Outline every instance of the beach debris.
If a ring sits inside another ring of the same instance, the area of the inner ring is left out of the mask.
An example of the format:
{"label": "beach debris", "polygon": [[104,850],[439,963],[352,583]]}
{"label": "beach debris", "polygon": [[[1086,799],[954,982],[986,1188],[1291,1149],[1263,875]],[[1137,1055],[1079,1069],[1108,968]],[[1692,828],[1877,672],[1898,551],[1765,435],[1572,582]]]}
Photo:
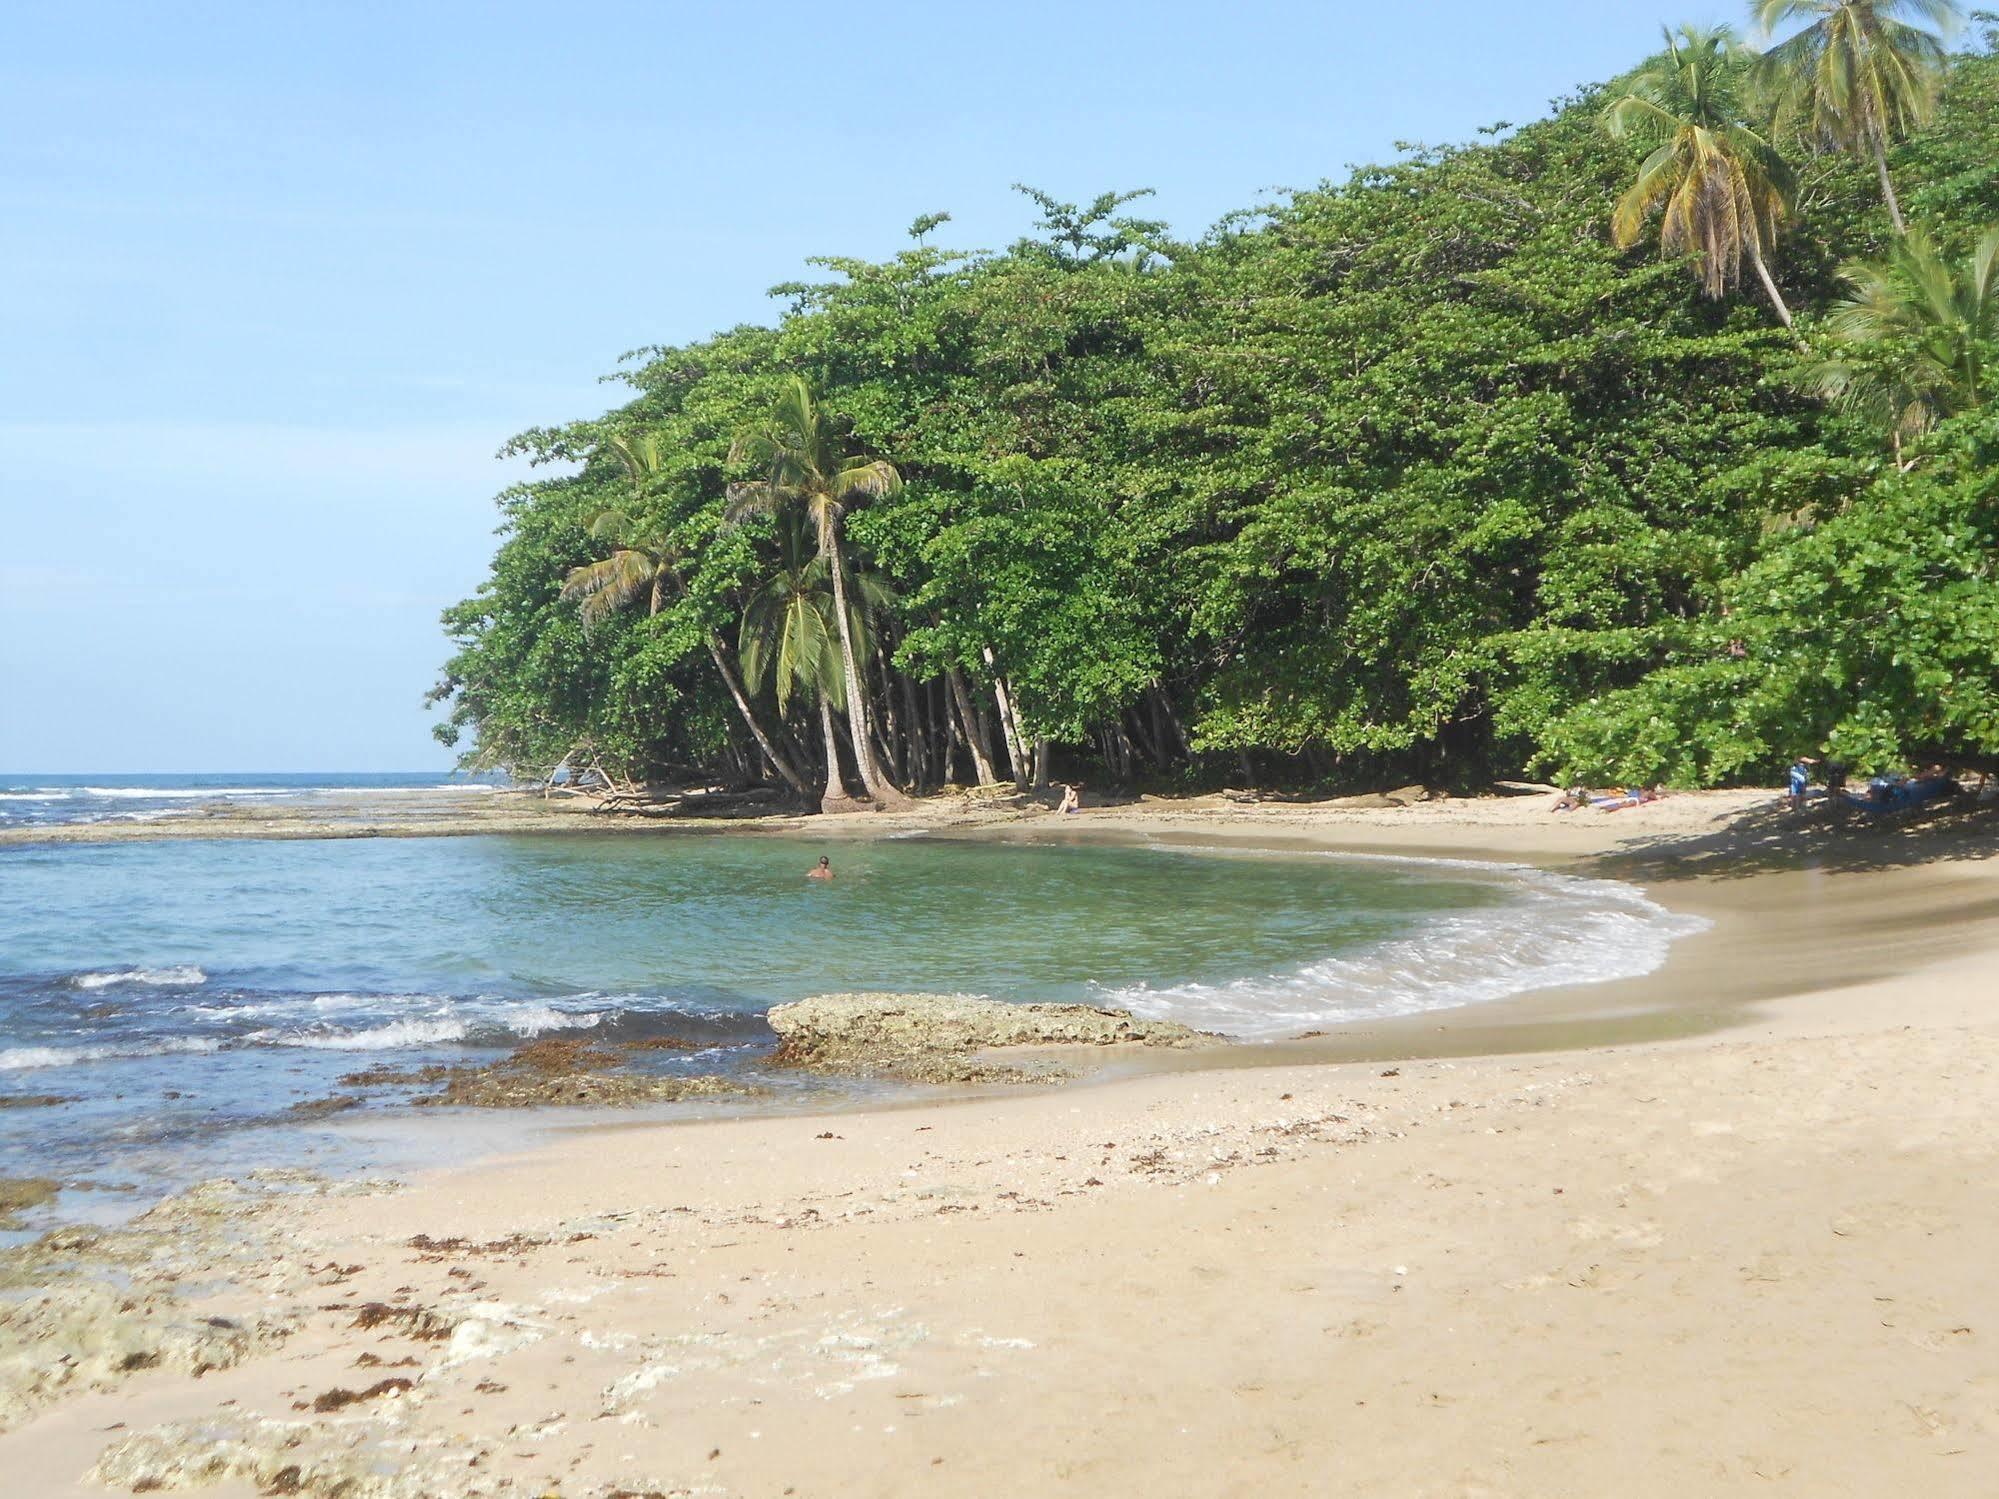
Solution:
{"label": "beach debris", "polygon": [[370,1330],[389,1326],[402,1335],[418,1341],[444,1340],[452,1336],[458,1319],[418,1306],[393,1305],[380,1302],[368,1302],[357,1305],[337,1304],[322,1307],[326,1311],[353,1311],[355,1315],[349,1326],[358,1330]]}
{"label": "beach debris", "polygon": [[[406,1241],[407,1247],[418,1251],[418,1259],[433,1262],[456,1256],[507,1256],[516,1255],[557,1242],[550,1237],[517,1232],[505,1238],[479,1242],[460,1237],[437,1239],[421,1232]],[[571,1235],[562,1242],[573,1243],[591,1239],[593,1235],[580,1233]]]}
{"label": "beach debris", "polygon": [[321,1414],[336,1412],[352,1405],[366,1402],[387,1395],[404,1393],[414,1388],[414,1382],[406,1377],[391,1376],[382,1379],[365,1389],[357,1391],[335,1386],[319,1394],[308,1405],[304,1402],[297,1403],[293,1409],[308,1409]]}
{"label": "beach debris", "polygon": [[1216,1039],[1174,1022],[1141,1020],[1127,1011],[1083,1005],[1010,1004],[976,996],[863,992],[822,995],[773,1008],[766,1019],[780,1039],[772,1063],[809,1070],[889,1076],[929,1082],[1043,1081],[1068,1074],[1045,1058],[1035,1066],[992,1061],[981,1054],[995,1049],[1128,1045],[1189,1047],[1212,1043]]}

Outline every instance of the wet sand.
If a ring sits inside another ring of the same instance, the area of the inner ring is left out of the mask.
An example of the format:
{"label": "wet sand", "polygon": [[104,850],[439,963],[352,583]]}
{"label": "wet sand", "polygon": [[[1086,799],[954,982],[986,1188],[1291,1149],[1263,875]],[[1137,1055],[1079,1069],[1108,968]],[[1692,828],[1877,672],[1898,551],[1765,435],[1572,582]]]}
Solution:
{"label": "wet sand", "polygon": [[[990,820],[953,835],[1177,838],[1520,860],[1637,880],[1664,905],[1713,919],[1648,979],[1536,995],[1286,1045],[1165,1059],[1088,1085],[810,1115],[566,1130],[529,1152],[425,1174],[393,1192],[305,1196],[238,1229],[264,1250],[187,1309],[289,1330],[274,1347],[196,1379],[158,1367],[49,1405],[0,1441],[0,1462],[32,1494],[85,1495],[91,1463],[125,1489],[206,1472],[225,1496],[272,1488],[367,1496],[1112,1493],[1450,1496],[1987,1493],[1999,1453],[1999,1279],[1989,1272],[1999,1213],[1999,866],[1989,819],[1850,833],[1784,821],[1759,798],[1730,795],[1560,821],[1519,803],[1342,810],[1189,805]],[[855,817],[856,837],[898,829]]]}

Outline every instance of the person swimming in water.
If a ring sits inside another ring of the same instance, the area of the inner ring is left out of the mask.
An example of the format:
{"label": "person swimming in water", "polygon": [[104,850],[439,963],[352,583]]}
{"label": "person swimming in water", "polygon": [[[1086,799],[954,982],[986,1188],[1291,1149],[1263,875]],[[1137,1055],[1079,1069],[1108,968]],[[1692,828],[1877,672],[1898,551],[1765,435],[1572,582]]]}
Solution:
{"label": "person swimming in water", "polygon": [[822,855],[819,859],[817,865],[807,872],[806,878],[814,880],[830,880],[834,877],[829,858]]}

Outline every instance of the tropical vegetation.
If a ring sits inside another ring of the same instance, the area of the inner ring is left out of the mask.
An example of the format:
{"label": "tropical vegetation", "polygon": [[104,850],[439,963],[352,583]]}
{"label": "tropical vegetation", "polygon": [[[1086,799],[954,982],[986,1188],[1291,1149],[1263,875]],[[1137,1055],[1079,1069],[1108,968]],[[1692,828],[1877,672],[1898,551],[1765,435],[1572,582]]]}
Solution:
{"label": "tropical vegetation", "polygon": [[1142,192],[1071,202],[1028,188],[1033,230],[1001,252],[945,249],[948,215],[926,215],[889,260],[818,259],[816,278],[777,288],[778,319],[629,357],[616,409],[513,439],[537,476],[502,495],[503,535],[488,581],[445,615],[455,649],[436,691],[442,736],[474,762],[536,775],[586,762],[635,779],[762,785],[833,808],[973,781],[1077,778],[1126,785],[1471,783],[1519,773],[1700,785],[1767,776],[1797,752],[1828,752],[1862,771],[1916,758],[1987,764],[1999,756],[1999,291],[1999,22],[1935,0],[1759,0],[1744,32],[1681,26],[1628,73],[1469,145],[1428,147],[1232,215],[1193,240],[1144,215]]}

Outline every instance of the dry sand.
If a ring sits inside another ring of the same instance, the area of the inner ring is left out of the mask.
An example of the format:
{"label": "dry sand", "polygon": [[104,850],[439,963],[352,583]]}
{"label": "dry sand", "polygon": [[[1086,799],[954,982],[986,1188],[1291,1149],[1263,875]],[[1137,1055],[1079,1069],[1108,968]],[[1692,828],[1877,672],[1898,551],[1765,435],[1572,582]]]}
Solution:
{"label": "dry sand", "polygon": [[[459,1495],[1377,1495],[1384,1496],[1989,1495],[1999,1488],[1999,1136],[1999,868],[1990,821],[1844,834],[1786,824],[1763,797],[1685,797],[1626,813],[1550,819],[1537,803],[1336,810],[1214,804],[999,821],[995,835],[1225,839],[1527,859],[1640,880],[1663,903],[1715,919],[1650,979],[1488,1006],[1070,1088],[837,1114],[576,1130],[529,1154],[435,1173],[392,1193],[303,1196],[243,1227],[262,1251],[188,1311],[297,1327],[274,1351],[198,1378],[141,1368],[109,1390],[60,1402],[0,1441],[7,1491],[46,1497],[105,1492],[80,1477],[97,1460],[127,1488],[206,1466],[227,1494]],[[392,1385],[352,1404],[326,1396]]]}

